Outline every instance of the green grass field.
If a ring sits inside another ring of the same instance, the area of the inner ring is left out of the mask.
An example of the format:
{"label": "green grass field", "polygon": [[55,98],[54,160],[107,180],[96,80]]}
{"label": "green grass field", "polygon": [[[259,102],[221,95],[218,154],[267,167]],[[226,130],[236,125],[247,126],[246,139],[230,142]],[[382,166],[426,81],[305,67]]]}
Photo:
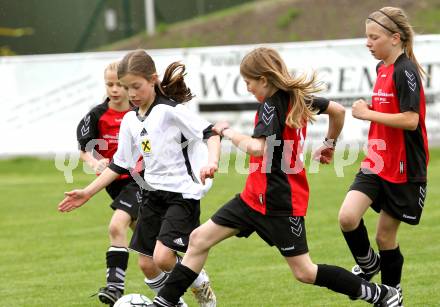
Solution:
{"label": "green grass field", "polygon": [[[62,173],[56,169],[53,161],[21,158],[0,161],[0,247],[0,306],[101,306],[96,297],[90,298],[100,286],[105,285],[105,252],[108,246],[107,225],[112,212],[108,206],[110,200],[105,192],[101,192],[82,208],[68,214],[57,213],[56,207],[66,190],[84,186],[94,179],[94,175],[85,175],[80,166],[73,174],[74,183],[67,184]],[[240,306],[246,307],[261,306],[269,307],[290,306],[367,306],[361,302],[353,302],[342,296],[325,289],[299,283],[293,277],[284,261],[275,248],[270,248],[254,234],[248,239],[231,238],[212,249],[206,266],[216,292],[219,307]],[[399,240],[405,258],[404,275],[402,283],[405,296],[405,306],[439,306],[440,296],[438,281],[440,258],[440,149],[432,149],[429,170],[429,185],[428,196],[421,224],[416,227],[401,225]],[[318,174],[308,174],[311,191],[311,199],[306,221],[308,241],[312,259],[317,263],[335,264],[350,269],[354,262],[338,228],[337,212],[359,164],[344,168],[345,177],[336,177],[333,165],[321,166]],[[217,175],[214,186],[202,202],[202,221],[206,221],[216,209],[242,189],[245,176],[236,174],[232,167],[230,173]],[[137,254],[131,254],[127,275],[126,292],[153,295],[143,284],[143,278],[137,266]],[[375,229],[376,215],[369,211],[366,217],[366,223],[371,235]],[[197,306],[190,293],[184,298],[192,306]]]}

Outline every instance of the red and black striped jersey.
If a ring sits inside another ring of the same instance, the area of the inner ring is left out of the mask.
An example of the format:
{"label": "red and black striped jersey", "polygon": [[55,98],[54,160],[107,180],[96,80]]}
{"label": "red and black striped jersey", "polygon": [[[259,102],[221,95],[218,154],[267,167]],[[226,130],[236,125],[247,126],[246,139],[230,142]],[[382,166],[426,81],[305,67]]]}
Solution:
{"label": "red and black striped jersey", "polygon": [[425,122],[426,106],[423,86],[416,65],[403,53],[393,64],[386,66],[382,62],[377,65],[377,77],[372,98],[372,110],[385,113],[400,113],[411,111],[419,113],[419,122],[417,128],[413,131],[391,127],[371,121],[368,139],[368,155],[362,163],[362,169],[376,174],[385,180],[394,183],[417,182],[426,182],[427,174],[427,168],[429,157],[427,137]]}
{"label": "red and black striped jersey", "polygon": [[[272,96],[259,105],[255,119],[255,126],[253,134],[255,138],[265,137],[267,148],[264,156],[260,157],[250,156],[249,173],[244,190],[240,195],[243,201],[250,207],[264,215],[281,216],[305,216],[308,207],[309,189],[303,162],[302,148],[306,137],[307,124],[300,128],[291,128],[285,124],[286,117],[290,109],[290,98],[287,92],[279,90]],[[329,101],[323,98],[313,97],[311,101],[311,107],[321,113],[327,109]]]}

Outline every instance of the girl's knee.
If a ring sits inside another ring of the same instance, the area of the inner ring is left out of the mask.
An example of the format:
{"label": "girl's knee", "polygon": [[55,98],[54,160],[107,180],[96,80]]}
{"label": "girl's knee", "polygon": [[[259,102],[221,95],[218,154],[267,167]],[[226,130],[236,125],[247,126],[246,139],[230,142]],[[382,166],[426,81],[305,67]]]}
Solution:
{"label": "girl's knee", "polygon": [[123,237],[125,237],[125,229],[119,225],[111,222],[108,228],[109,236],[113,239],[117,239]]}
{"label": "girl's knee", "polygon": [[340,210],[338,217],[339,224],[341,229],[344,231],[350,231],[355,230],[359,223],[359,220],[353,215],[348,212],[344,211],[345,210]]}

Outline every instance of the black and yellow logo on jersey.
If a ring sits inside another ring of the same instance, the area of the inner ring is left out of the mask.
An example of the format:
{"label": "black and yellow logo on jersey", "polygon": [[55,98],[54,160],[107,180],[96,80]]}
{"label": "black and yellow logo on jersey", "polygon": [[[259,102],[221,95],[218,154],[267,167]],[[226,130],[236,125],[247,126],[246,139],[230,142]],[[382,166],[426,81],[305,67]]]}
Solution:
{"label": "black and yellow logo on jersey", "polygon": [[151,144],[150,140],[146,139],[142,141],[141,146],[142,149],[144,153],[150,153],[151,151]]}

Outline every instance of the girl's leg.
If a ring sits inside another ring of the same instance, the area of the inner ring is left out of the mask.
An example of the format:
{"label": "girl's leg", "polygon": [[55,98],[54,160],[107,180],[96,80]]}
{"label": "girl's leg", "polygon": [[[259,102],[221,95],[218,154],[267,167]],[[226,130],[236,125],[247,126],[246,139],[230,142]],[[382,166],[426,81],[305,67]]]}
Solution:
{"label": "girl's leg", "polygon": [[376,241],[380,251],[381,261],[381,279],[382,283],[396,288],[401,292],[401,287],[400,285],[404,258],[400,251],[397,240],[397,233],[401,222],[398,220],[392,217],[384,211],[381,211],[377,228]]}
{"label": "girl's leg", "polygon": [[110,241],[110,246],[106,253],[107,276],[106,281],[106,287],[101,288],[98,293],[98,296],[101,301],[105,302],[109,301],[114,302],[124,293],[125,285],[125,274],[128,264],[129,253],[127,247],[127,231],[131,223],[131,218],[129,214],[122,210],[116,209],[114,212],[108,228]]}
{"label": "girl's leg", "polygon": [[[340,267],[322,264],[317,265],[312,262],[308,253],[302,255],[290,257],[285,257],[288,264],[296,279],[302,282],[328,288],[333,291],[355,298],[364,300],[370,303],[380,303],[380,306],[398,306],[393,304],[399,301],[399,295],[396,289],[368,282]],[[389,304],[384,302],[389,302]]]}
{"label": "girl's leg", "polygon": [[167,285],[159,291],[159,295],[155,299],[155,303],[159,306],[172,306],[176,305],[179,299],[190,286],[198,276],[202,269],[207,259],[210,248],[225,239],[239,233],[236,229],[226,227],[218,225],[209,220],[197,228],[191,233],[188,249],[184,256],[181,264],[176,264],[165,285]]}
{"label": "girl's leg", "polygon": [[[363,221],[362,217],[370,206],[373,201],[365,194],[356,190],[350,190],[347,194],[345,199],[340,209],[339,216],[339,223],[345,239],[350,250],[357,264],[363,272],[362,276],[369,281],[380,269],[380,258],[374,251],[370,244],[368,233]],[[362,272],[356,272],[357,268],[352,268],[357,274]]]}

